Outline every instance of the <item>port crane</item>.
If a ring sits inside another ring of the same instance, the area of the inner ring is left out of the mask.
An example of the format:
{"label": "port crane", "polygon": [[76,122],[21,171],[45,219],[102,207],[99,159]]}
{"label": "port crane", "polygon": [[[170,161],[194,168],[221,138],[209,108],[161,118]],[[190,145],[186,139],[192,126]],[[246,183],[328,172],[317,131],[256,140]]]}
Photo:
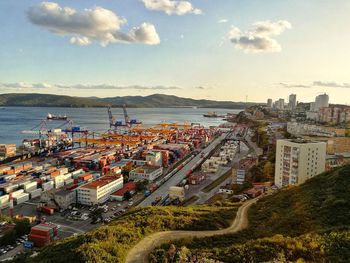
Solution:
{"label": "port crane", "polygon": [[110,128],[112,129],[112,128],[116,129],[119,127],[125,127],[128,129],[130,129],[132,125],[134,125],[141,124],[142,122],[135,119],[130,119],[128,114],[127,111],[125,103],[122,108],[123,108],[124,122],[121,120],[116,120],[113,115],[111,109],[111,108],[109,105],[107,108],[109,119]]}

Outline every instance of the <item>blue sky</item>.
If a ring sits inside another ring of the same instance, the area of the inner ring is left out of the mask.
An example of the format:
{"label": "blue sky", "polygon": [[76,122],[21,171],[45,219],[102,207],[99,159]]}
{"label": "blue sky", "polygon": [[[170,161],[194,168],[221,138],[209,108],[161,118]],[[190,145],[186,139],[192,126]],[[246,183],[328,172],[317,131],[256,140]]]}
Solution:
{"label": "blue sky", "polygon": [[[188,0],[194,8],[201,10],[201,15],[191,12],[181,15],[174,14],[168,15],[165,11],[148,9],[141,0],[98,0],[52,1],[60,7],[69,7],[77,12],[98,7],[111,11],[121,20],[126,19],[127,23],[122,23],[120,31],[127,39],[127,43],[111,43],[103,47],[100,41],[90,37],[88,45],[76,45],[71,43],[71,37],[86,38],[86,35],[78,35],[65,31],[59,35],[49,30],[41,20],[40,9],[33,13],[30,20],[28,13],[31,8],[40,6],[43,1],[29,0],[1,0],[0,5],[0,29],[1,37],[0,60],[0,92],[32,92],[65,94],[77,96],[102,96],[146,95],[156,93],[172,94],[187,97],[238,101],[247,98],[251,101],[264,101],[269,97],[276,99],[280,97],[285,98],[291,93],[298,93],[298,100],[309,101],[322,92],[329,93],[331,102],[348,103],[350,78],[348,71],[350,64],[350,36],[348,28],[350,24],[350,2],[345,0],[265,0],[247,0],[243,1],[229,0]],[[153,34],[151,40],[145,40],[143,35],[139,38],[130,33],[133,27],[140,27],[144,23],[153,26],[159,39],[159,44]],[[258,24],[269,28],[269,33],[257,33]],[[232,33],[232,27],[238,28],[236,33]]]}

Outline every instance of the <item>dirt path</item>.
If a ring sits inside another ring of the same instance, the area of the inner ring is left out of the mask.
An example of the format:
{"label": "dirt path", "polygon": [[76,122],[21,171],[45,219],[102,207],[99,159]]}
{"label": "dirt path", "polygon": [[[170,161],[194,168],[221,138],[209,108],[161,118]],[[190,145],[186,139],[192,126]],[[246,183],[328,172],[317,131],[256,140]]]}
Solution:
{"label": "dirt path", "polygon": [[159,232],[152,234],[148,236],[143,239],[132,248],[129,252],[126,259],[126,263],[148,263],[148,255],[157,247],[164,243],[183,238],[190,237],[207,237],[215,235],[221,235],[230,233],[234,233],[244,229],[248,226],[248,222],[247,213],[250,206],[255,203],[259,199],[253,199],[244,203],[238,210],[235,218],[231,226],[225,229],[206,231],[169,231]]}

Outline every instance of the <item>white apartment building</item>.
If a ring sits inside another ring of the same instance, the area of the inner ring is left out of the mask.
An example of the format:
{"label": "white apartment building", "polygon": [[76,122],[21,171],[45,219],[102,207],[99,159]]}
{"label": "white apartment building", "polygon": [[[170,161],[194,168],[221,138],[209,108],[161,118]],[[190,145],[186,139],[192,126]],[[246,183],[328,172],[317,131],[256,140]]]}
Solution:
{"label": "white apartment building", "polygon": [[77,188],[77,202],[81,204],[88,205],[93,205],[103,203],[108,200],[110,195],[123,187],[123,176],[104,176],[94,181],[89,183],[88,183]]}
{"label": "white apartment building", "polygon": [[291,185],[303,184],[308,179],[325,171],[326,147],[326,142],[316,142],[301,140],[277,140],[276,153],[275,178],[275,186],[281,187]]}

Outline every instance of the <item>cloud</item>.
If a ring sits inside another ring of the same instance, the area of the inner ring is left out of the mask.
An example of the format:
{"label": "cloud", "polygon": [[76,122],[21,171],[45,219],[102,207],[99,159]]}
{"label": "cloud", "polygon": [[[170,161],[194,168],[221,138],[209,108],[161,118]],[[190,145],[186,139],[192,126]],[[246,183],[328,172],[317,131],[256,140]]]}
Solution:
{"label": "cloud", "polygon": [[338,88],[350,88],[350,83],[342,83],[330,82],[314,81],[313,84],[315,86],[323,87]]}
{"label": "cloud", "polygon": [[0,83],[0,87],[11,89],[21,89],[19,90],[26,89],[47,89],[52,88],[52,85],[45,83],[40,83],[32,84],[23,82],[20,82],[16,83]]}
{"label": "cloud", "polygon": [[282,83],[278,83],[278,85],[284,88],[312,88],[312,85],[308,85],[296,84],[290,84]]}
{"label": "cloud", "polygon": [[150,10],[156,11],[160,11],[164,12],[168,15],[174,15],[172,14],[179,15],[192,14],[199,15],[203,12],[199,9],[194,7],[189,1],[177,0],[142,0],[146,8]]}
{"label": "cloud", "polygon": [[229,21],[226,19],[222,19],[218,20],[218,23],[227,23]]}
{"label": "cloud", "polygon": [[289,29],[292,27],[290,22],[284,20],[280,20],[275,22],[268,21],[264,21],[256,22],[253,29],[243,32],[238,27],[232,26],[228,34],[230,41],[234,44],[237,49],[240,49],[247,53],[277,52],[281,52],[281,47],[279,43],[274,39],[270,37],[279,35],[287,29]]}
{"label": "cloud", "polygon": [[350,83],[346,83],[328,82],[319,81],[315,81],[310,84],[295,84],[279,83],[275,85],[278,85],[279,87],[286,88],[314,88],[318,87],[333,88],[350,88]]}
{"label": "cloud", "polygon": [[32,84],[23,82],[17,83],[0,83],[0,87],[6,88],[17,89],[70,89],[93,90],[180,90],[181,88],[174,86],[141,86],[137,85],[127,86],[120,86],[108,84],[90,85],[86,84],[68,85],[55,84],[41,83]]}
{"label": "cloud", "polygon": [[95,7],[91,9],[85,9],[82,11],[78,11],[69,7],[62,7],[58,4],[53,2],[42,2],[41,4],[33,6],[27,12],[28,19],[35,25],[42,27],[55,34],[62,36],[71,36],[70,43],[83,46],[88,45],[95,41],[105,46],[111,43],[140,43],[150,45],[156,45],[161,42],[153,24],[143,23],[138,27],[132,28],[127,34],[120,31],[122,27],[127,23],[127,20],[118,16],[113,12],[107,9],[100,7]]}

